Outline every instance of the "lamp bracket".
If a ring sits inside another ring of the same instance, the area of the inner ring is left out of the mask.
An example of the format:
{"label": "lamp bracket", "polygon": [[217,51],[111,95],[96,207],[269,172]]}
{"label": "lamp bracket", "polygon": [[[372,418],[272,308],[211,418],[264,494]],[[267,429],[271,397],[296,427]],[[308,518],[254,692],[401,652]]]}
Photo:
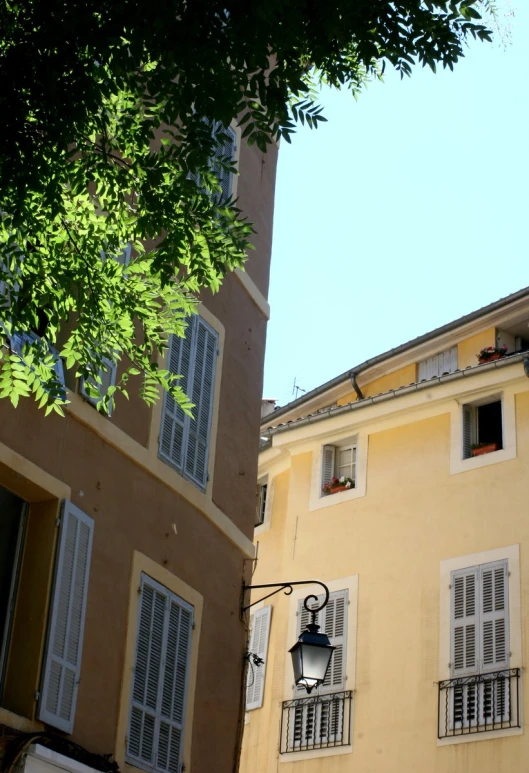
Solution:
{"label": "lamp bracket", "polygon": [[[313,621],[314,621],[316,613],[323,609],[328,603],[330,594],[329,588],[322,582],[317,580],[306,580],[304,581],[296,581],[280,583],[271,583],[255,585],[246,585],[243,581],[241,597],[241,615],[253,606],[282,591],[287,595],[291,595],[295,586],[304,585],[318,585],[322,587],[325,593],[325,597],[321,605],[311,608],[307,605],[310,600],[318,601],[318,597],[313,594],[309,594],[304,600],[304,608],[313,615]],[[276,588],[274,590],[263,597],[247,605],[244,604],[246,591],[260,589],[267,589],[270,588]]]}

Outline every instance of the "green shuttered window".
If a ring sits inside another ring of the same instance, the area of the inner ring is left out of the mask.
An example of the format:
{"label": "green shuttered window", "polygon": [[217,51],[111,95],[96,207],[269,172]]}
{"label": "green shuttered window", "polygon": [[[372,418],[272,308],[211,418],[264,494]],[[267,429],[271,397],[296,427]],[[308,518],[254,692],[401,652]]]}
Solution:
{"label": "green shuttered window", "polygon": [[73,731],[77,695],[80,678],[84,625],[94,524],[93,520],[67,500],[63,505],[56,562],[54,585],[50,608],[48,633],[38,714],[40,720],[69,733]]}
{"label": "green shuttered window", "polygon": [[182,769],[183,740],[190,652],[193,621],[193,607],[147,576],[142,574],[134,669],[127,740],[127,760],[135,766],[151,771],[160,771],[164,773],[180,773]]}
{"label": "green shuttered window", "polygon": [[205,490],[208,474],[208,461],[216,361],[218,346],[218,334],[201,317],[195,316],[189,322],[185,338],[172,335],[169,349],[168,366],[171,372],[181,375],[180,385],[195,405],[192,418],[186,415],[169,394],[165,394],[162,415],[161,429],[159,439],[159,451],[160,457],[201,488]]}

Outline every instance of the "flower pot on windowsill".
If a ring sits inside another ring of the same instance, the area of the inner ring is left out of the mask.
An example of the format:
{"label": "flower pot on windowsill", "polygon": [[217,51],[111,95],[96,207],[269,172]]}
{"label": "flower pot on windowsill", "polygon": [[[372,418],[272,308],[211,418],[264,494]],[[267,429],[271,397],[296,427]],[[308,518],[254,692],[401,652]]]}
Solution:
{"label": "flower pot on windowsill", "polygon": [[332,488],[329,490],[329,494],[333,494],[352,489],[350,488],[352,487],[346,487],[345,485],[337,486]]}
{"label": "flower pot on windowsill", "polygon": [[504,357],[506,355],[498,353],[494,353],[487,357],[479,357],[479,364],[485,364],[483,363],[494,361]]}
{"label": "flower pot on windowsill", "polygon": [[485,454],[499,450],[498,449],[498,443],[492,443],[484,445],[471,449],[471,453],[473,457],[479,456]]}

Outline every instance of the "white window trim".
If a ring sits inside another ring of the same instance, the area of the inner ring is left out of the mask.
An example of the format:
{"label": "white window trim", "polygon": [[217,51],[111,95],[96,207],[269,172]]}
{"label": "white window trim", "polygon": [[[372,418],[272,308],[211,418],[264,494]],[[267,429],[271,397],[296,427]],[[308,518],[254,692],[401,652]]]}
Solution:
{"label": "white window trim", "polygon": [[[440,617],[439,640],[439,681],[452,678],[450,667],[451,617],[451,595],[450,588],[452,572],[475,566],[504,560],[508,561],[509,632],[510,652],[509,668],[522,668],[521,602],[520,579],[520,545],[516,544],[509,546],[443,560],[440,565]],[[508,728],[490,733],[476,733],[439,739],[436,745],[441,746],[495,739],[500,737],[523,734],[523,680],[520,680],[520,728]]]}
{"label": "white window trim", "polygon": [[[358,575],[353,575],[333,581],[323,580],[331,592],[348,589],[349,603],[347,614],[347,642],[345,678],[345,685],[344,690],[354,691],[356,682],[357,617],[358,611]],[[286,663],[283,692],[283,700],[291,700],[293,696],[292,686],[294,681],[291,659],[287,649],[297,641],[297,614],[299,601],[312,593],[316,595],[321,594],[321,587],[316,585],[295,587],[290,597],[287,638],[288,647],[284,648],[285,652]],[[351,745],[310,750],[302,752],[279,754],[279,761],[289,763],[322,757],[333,756],[351,753],[354,725],[354,718],[355,708],[353,695],[350,720],[351,724]]]}
{"label": "white window trim", "polygon": [[264,532],[269,531],[271,527],[271,517],[273,505],[273,500],[275,484],[275,479],[269,475],[261,477],[258,481],[258,485],[262,485],[266,483],[267,487],[267,493],[263,523],[255,527],[254,532],[254,536],[258,536]]}
{"label": "white window trim", "polygon": [[[461,401],[454,401],[451,411],[450,466],[450,475],[457,474],[516,458],[516,427],[515,404],[515,386],[504,386],[500,393],[496,388],[466,396]],[[502,406],[503,434],[503,448],[497,451],[475,457],[463,459],[463,405],[487,401],[488,396],[492,399],[501,396]]]}
{"label": "white window trim", "polygon": [[365,496],[366,492],[367,459],[368,447],[368,432],[356,432],[356,469],[355,488],[329,495],[322,495],[322,457],[324,445],[333,445],[340,447],[341,443],[345,447],[350,445],[351,431],[339,438],[330,438],[313,447],[313,458],[309,507],[309,512],[336,505]]}

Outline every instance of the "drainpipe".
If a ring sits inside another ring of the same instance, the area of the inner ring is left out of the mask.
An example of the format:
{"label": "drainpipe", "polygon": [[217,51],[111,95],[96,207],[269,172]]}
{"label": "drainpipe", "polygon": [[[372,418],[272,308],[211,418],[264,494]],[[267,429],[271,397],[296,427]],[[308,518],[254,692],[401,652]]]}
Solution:
{"label": "drainpipe", "polygon": [[357,372],[353,370],[353,371],[350,372],[350,377],[351,383],[357,396],[358,400],[363,400],[364,396],[356,380]]}

